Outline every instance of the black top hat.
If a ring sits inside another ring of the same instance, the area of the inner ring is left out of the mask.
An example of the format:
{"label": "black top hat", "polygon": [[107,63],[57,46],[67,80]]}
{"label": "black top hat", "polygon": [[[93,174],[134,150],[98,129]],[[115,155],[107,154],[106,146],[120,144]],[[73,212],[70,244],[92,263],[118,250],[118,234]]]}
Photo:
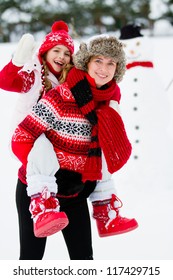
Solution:
{"label": "black top hat", "polygon": [[123,40],[124,38],[124,40],[127,39],[133,39],[131,38],[139,37],[143,36],[140,32],[141,27],[139,25],[129,24],[127,26],[126,24],[123,28],[122,26],[120,37],[119,39]]}

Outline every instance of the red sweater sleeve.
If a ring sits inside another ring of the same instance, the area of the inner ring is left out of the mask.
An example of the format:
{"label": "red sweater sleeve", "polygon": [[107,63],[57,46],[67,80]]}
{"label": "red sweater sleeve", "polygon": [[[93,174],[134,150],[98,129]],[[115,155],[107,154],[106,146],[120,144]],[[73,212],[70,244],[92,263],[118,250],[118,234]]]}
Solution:
{"label": "red sweater sleeve", "polygon": [[14,139],[12,139],[11,145],[13,153],[15,154],[22,164],[26,167],[27,163],[27,159],[28,155],[32,148],[34,143],[34,139],[33,141],[24,142],[26,141],[23,142],[19,141],[14,141]]}
{"label": "red sweater sleeve", "polygon": [[11,145],[12,151],[21,162],[25,167],[27,163],[27,157],[33,146],[35,141],[40,135],[46,131],[47,125],[38,117],[33,117],[32,113],[26,117],[18,126],[15,131],[12,138]]}
{"label": "red sweater sleeve", "polygon": [[22,91],[23,85],[23,80],[21,76],[20,76],[18,72],[22,69],[22,67],[18,67],[13,64],[11,60],[0,72],[0,88],[7,91],[20,92]]}

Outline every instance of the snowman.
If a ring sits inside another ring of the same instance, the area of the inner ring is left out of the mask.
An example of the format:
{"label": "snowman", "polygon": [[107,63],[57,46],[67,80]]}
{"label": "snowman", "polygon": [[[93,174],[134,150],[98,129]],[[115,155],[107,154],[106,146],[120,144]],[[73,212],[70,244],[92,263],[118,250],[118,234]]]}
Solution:
{"label": "snowman", "polygon": [[155,69],[152,59],[151,39],[141,34],[140,27],[130,24],[123,27],[121,30],[120,40],[123,44],[127,60],[127,70],[123,79],[119,84],[121,91],[121,102],[120,104],[121,114],[124,121],[128,137],[132,145],[132,153],[131,157],[124,168],[119,172],[116,180],[129,185],[130,184],[138,186],[144,184],[150,187],[169,186],[173,186],[173,177],[171,167],[173,165],[172,140],[168,132],[169,116],[169,105],[163,85]]}

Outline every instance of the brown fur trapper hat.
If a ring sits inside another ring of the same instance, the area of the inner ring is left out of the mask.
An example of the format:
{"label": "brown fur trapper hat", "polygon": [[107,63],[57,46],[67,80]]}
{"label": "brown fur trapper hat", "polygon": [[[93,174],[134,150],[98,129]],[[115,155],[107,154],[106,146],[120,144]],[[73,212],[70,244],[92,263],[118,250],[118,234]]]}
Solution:
{"label": "brown fur trapper hat", "polygon": [[119,42],[117,38],[113,36],[99,35],[101,36],[96,37],[95,38],[90,40],[88,44],[87,44],[83,42],[80,44],[79,49],[73,56],[73,60],[75,67],[81,70],[87,71],[87,65],[91,58],[91,57],[100,55],[113,58],[114,60],[117,64],[117,68],[114,77],[117,83],[121,81],[125,73],[126,69],[126,62],[125,53],[123,49],[123,46],[121,42]]}

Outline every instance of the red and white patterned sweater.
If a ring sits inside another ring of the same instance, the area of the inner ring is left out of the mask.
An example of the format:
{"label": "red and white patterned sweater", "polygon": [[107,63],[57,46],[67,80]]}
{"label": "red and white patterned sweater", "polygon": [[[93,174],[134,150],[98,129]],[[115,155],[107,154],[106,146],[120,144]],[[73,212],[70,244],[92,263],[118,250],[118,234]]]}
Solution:
{"label": "red and white patterned sweater", "polygon": [[28,154],[32,148],[35,140],[43,133],[45,133],[46,137],[50,140],[53,145],[61,168],[72,170],[78,172],[82,172],[87,158],[91,137],[91,125],[89,122],[81,112],[69,88],[67,82],[58,86],[50,91],[33,107],[32,111],[18,126],[12,138],[12,148],[13,152],[18,158],[22,162],[22,166],[19,170],[18,176],[22,182],[26,183],[26,167]]}
{"label": "red and white patterned sweater", "polygon": [[26,184],[26,177],[25,179],[26,172],[27,156],[33,145],[35,140],[44,132],[53,145],[59,161],[60,167],[80,172],[83,168],[85,163],[90,142],[91,126],[89,122],[81,113],[66,83],[50,91],[34,106],[32,111],[19,125],[12,138],[12,149],[14,153],[24,165],[19,170],[19,178]]}

